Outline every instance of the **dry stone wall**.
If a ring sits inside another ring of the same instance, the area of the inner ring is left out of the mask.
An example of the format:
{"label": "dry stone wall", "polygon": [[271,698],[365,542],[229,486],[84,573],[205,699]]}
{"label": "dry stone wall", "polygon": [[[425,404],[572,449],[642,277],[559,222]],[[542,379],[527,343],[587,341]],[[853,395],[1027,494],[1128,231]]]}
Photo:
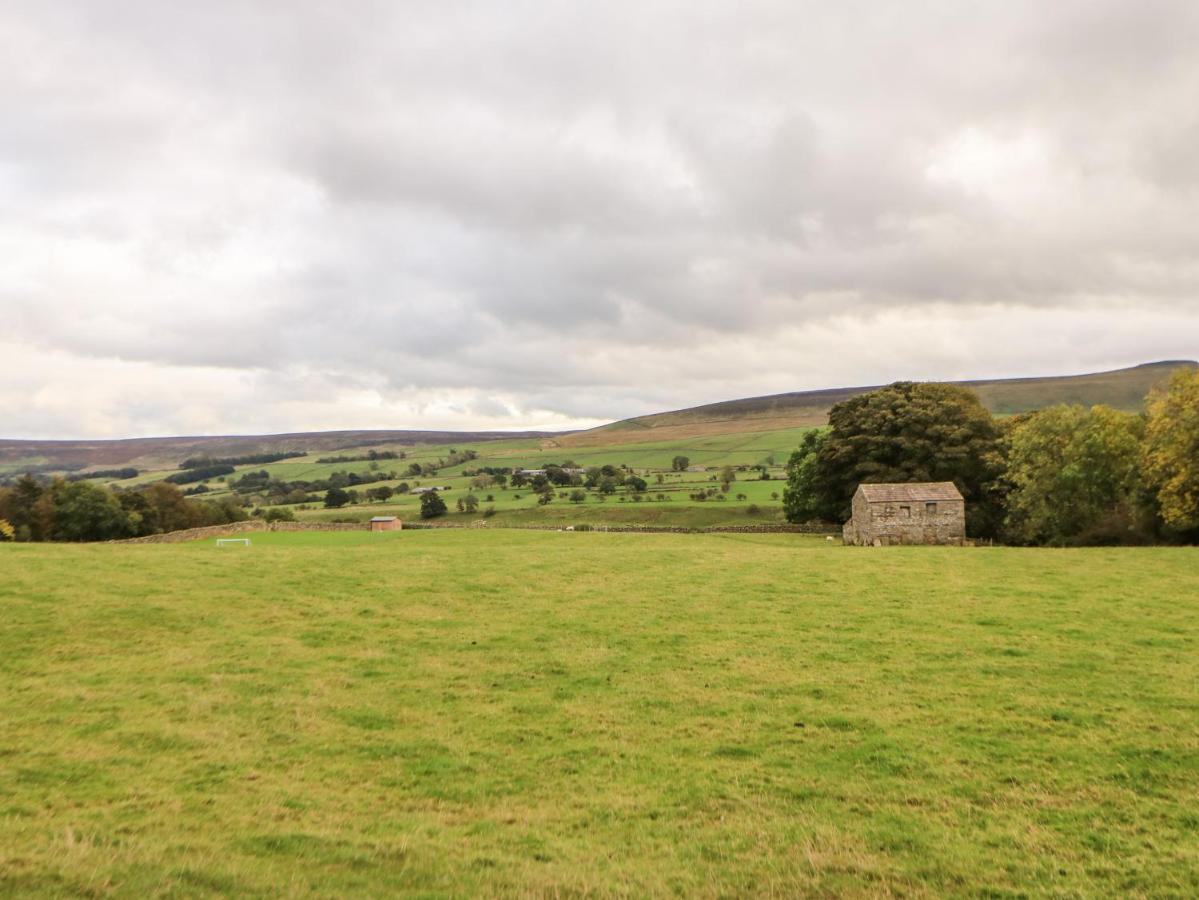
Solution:
{"label": "dry stone wall", "polygon": [[[569,527],[575,530],[629,533],[666,533],[687,534],[710,533],[764,533],[835,534],[840,532],[839,526],[821,524],[717,526],[694,528],[674,526],[602,525],[552,525],[548,524],[494,525],[482,519],[471,523],[443,522],[423,522],[405,523],[404,530],[417,529],[501,528],[520,530],[561,531]],[[277,522],[267,523],[256,520],[197,528],[108,542],[126,544],[158,544],[177,543],[263,531],[286,532],[319,532],[370,531],[370,523]]]}
{"label": "dry stone wall", "polygon": [[281,522],[265,523],[254,519],[241,522],[195,528],[110,542],[126,544],[157,544],[186,542],[211,537],[233,536],[250,532],[274,531],[299,532],[369,531],[369,523],[325,523]]}

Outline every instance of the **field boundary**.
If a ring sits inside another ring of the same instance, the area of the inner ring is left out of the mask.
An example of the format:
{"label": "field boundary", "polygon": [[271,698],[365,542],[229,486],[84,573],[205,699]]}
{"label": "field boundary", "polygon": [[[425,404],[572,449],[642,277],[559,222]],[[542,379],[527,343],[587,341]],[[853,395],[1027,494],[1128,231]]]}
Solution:
{"label": "field boundary", "polygon": [[185,542],[210,537],[221,537],[252,532],[315,532],[370,531],[370,523],[359,523],[264,522],[259,520],[248,520],[229,524],[200,527],[107,542],[114,544],[153,544]]}
{"label": "field boundary", "polygon": [[[778,525],[711,526],[699,528],[629,524],[599,525],[584,522],[577,525],[560,524],[492,524],[483,519],[472,523],[404,522],[404,529],[461,529],[478,528],[545,531],[599,531],[629,533],[675,533],[679,534],[734,533],[840,534],[840,526],[820,524]],[[370,531],[370,523],[290,522],[265,523],[256,519],[222,525],[207,526],[106,542],[112,544],[161,544],[186,542],[211,537],[222,537],[254,532],[329,532]]]}
{"label": "field boundary", "polygon": [[695,527],[624,524],[566,523],[558,524],[493,524],[485,520],[469,523],[405,522],[404,529],[455,529],[476,528],[548,531],[596,531],[638,533],[680,533],[691,534],[714,533],[784,533],[807,534],[841,534],[841,526],[828,524],[741,525]]}

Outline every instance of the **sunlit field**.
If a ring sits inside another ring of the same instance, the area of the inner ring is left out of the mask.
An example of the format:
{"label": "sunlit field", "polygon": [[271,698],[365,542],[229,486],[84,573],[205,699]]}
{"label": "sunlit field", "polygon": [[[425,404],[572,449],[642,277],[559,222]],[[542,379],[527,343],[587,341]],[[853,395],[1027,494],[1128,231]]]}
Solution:
{"label": "sunlit field", "polygon": [[0,894],[28,896],[462,895],[466,894],[919,895],[1194,896],[1199,889],[1199,561],[1194,550],[851,549],[792,535],[641,535],[496,531],[252,535],[253,546],[3,545],[0,556]]}

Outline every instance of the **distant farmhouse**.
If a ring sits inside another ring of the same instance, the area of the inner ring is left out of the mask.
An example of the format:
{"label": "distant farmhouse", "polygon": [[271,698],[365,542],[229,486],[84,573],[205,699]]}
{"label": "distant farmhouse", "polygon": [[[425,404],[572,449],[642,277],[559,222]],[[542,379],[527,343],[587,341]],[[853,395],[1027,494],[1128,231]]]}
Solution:
{"label": "distant farmhouse", "polygon": [[952,482],[885,484],[859,484],[852,500],[852,517],[843,527],[844,542],[849,545],[866,546],[880,546],[900,544],[963,544],[965,540],[965,500]]}
{"label": "distant farmhouse", "polygon": [[448,491],[453,488],[449,484],[444,486],[432,486],[420,487],[411,489],[410,493],[413,495],[418,495],[440,491]]}

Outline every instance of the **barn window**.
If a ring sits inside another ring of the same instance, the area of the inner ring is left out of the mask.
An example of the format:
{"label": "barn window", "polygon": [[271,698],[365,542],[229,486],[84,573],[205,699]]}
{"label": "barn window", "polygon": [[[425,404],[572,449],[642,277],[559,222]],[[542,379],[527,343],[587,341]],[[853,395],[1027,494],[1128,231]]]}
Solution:
{"label": "barn window", "polygon": [[926,515],[932,515],[936,514],[937,510],[937,502],[926,502],[925,509]]}
{"label": "barn window", "polygon": [[907,505],[899,505],[899,513],[900,517],[910,517],[911,513],[911,507]]}

